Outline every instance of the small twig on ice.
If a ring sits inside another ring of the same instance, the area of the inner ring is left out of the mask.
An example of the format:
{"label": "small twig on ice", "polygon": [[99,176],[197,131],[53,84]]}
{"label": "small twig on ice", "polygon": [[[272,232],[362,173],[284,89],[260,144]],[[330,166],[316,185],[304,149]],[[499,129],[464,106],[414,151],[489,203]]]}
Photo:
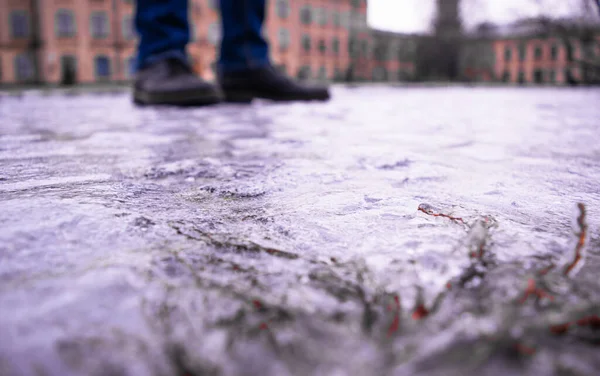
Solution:
{"label": "small twig on ice", "polygon": [[417,287],[417,295],[415,304],[415,308],[413,309],[412,318],[415,320],[420,320],[426,318],[429,314],[430,312],[425,306],[423,295],[422,287],[418,286]]}
{"label": "small twig on ice", "polygon": [[536,351],[536,349],[525,345],[520,343],[516,343],[515,346],[515,350],[520,353],[526,355],[533,355]]}
{"label": "small twig on ice", "polygon": [[462,218],[458,217],[454,217],[450,215],[441,213],[435,213],[431,206],[427,204],[420,204],[418,208],[418,210],[428,215],[435,217],[440,217],[447,218],[453,221],[462,223],[462,224],[466,225],[465,221]]}
{"label": "small twig on ice", "polygon": [[394,318],[388,330],[388,336],[390,336],[399,330],[401,308],[400,304],[399,297],[400,296],[396,295],[394,297],[394,304],[389,306],[387,310],[394,310]]}
{"label": "small twig on ice", "polygon": [[522,304],[528,299],[530,295],[534,295],[535,296],[539,299],[547,298],[552,301],[554,300],[554,297],[543,290],[538,288],[536,284],[536,282],[534,278],[530,278],[528,282],[528,286],[523,297],[520,299],[519,303]]}
{"label": "small twig on ice", "polygon": [[588,227],[586,221],[586,209],[584,204],[580,203],[577,205],[579,212],[577,219],[578,232],[576,232],[577,240],[574,252],[573,260],[564,267],[563,274],[568,277],[571,277],[579,271],[583,265],[585,261],[585,248],[586,244],[587,232]]}

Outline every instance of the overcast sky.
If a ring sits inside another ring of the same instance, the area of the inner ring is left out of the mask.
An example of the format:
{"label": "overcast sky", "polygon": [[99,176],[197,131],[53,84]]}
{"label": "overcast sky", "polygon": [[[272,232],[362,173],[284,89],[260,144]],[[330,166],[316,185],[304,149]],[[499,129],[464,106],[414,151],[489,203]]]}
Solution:
{"label": "overcast sky", "polygon": [[[468,27],[483,21],[488,21],[496,23],[507,23],[523,16],[534,16],[541,13],[557,15],[566,15],[573,12],[577,0],[542,0],[543,6],[536,5],[536,0],[463,0],[463,6],[462,10],[463,20]],[[430,27],[434,13],[435,0],[369,0],[368,19],[370,25],[375,28],[401,32],[424,32]]]}

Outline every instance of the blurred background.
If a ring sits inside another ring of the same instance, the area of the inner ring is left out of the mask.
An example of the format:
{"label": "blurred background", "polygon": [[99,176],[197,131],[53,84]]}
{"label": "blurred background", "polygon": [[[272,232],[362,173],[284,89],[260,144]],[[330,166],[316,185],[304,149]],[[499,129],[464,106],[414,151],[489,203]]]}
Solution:
{"label": "blurred background", "polygon": [[[271,43],[271,55],[278,68],[299,79],[345,82],[375,81],[384,82],[452,81],[514,84],[587,85],[600,84],[600,0],[270,0],[265,33]],[[128,82],[133,76],[137,38],[133,24],[134,0],[0,0],[0,84],[4,87],[49,85],[87,85]],[[195,71],[207,79],[213,79],[221,31],[217,0],[190,0],[189,17],[192,24],[188,52]]]}

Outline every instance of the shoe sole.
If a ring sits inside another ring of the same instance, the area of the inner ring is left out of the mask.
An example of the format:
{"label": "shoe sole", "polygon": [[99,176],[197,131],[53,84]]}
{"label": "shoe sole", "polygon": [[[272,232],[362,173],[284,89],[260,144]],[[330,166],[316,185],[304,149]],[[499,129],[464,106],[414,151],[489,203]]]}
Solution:
{"label": "shoe sole", "polygon": [[306,96],[279,96],[265,95],[261,93],[248,91],[225,91],[225,101],[231,103],[251,103],[255,99],[265,99],[280,102],[303,101],[326,101],[330,99],[330,95],[325,95],[317,97],[313,96],[310,97]]}
{"label": "shoe sole", "polygon": [[193,92],[173,94],[150,93],[137,91],[134,91],[133,100],[135,104],[140,106],[155,105],[187,106],[203,106],[216,104],[223,101],[223,97],[217,92],[201,93]]}

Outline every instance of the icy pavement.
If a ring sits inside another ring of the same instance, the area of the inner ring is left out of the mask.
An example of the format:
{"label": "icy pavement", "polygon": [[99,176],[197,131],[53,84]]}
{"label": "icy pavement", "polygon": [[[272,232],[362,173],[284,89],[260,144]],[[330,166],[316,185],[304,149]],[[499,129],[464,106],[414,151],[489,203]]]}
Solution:
{"label": "icy pavement", "polygon": [[600,368],[600,280],[600,89],[336,88],[332,102],[288,105],[258,102],[250,106],[222,105],[205,109],[135,108],[126,94],[36,95],[0,98],[0,375],[507,375],[592,375]]}

